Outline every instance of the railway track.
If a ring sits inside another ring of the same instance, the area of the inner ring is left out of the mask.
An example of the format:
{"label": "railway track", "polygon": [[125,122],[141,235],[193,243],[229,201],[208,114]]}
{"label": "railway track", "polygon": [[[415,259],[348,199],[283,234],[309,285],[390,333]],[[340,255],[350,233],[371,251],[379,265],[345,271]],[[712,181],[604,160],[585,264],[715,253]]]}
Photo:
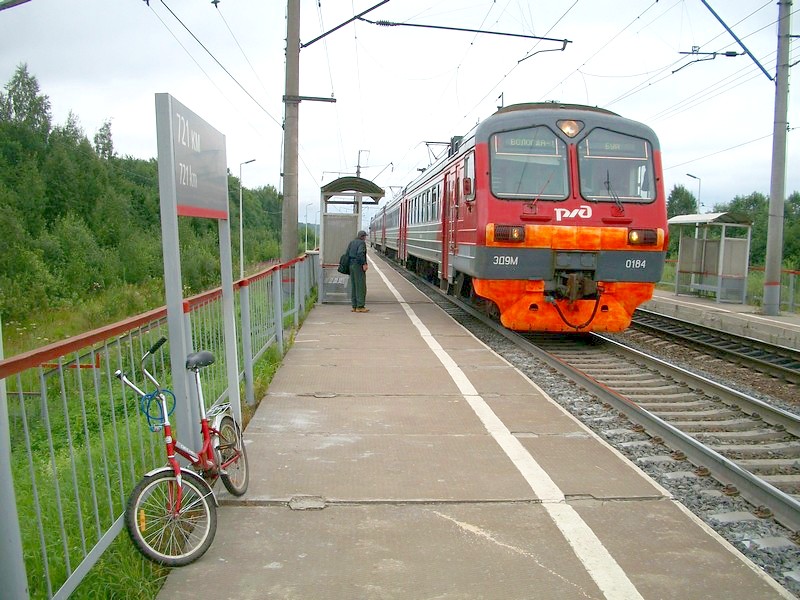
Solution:
{"label": "railway track", "polygon": [[629,336],[641,335],[659,339],[668,339],[694,351],[716,356],[730,362],[794,385],[800,384],[800,351],[713,329],[638,308],[633,317],[632,327],[628,331]]}
{"label": "railway track", "polygon": [[653,437],[664,441],[676,457],[688,459],[701,472],[707,472],[725,485],[729,493],[739,492],[764,516],[771,516],[793,531],[800,529],[800,418],[758,399],[599,335],[584,339],[568,340],[526,335],[520,337],[549,364],[624,414]]}

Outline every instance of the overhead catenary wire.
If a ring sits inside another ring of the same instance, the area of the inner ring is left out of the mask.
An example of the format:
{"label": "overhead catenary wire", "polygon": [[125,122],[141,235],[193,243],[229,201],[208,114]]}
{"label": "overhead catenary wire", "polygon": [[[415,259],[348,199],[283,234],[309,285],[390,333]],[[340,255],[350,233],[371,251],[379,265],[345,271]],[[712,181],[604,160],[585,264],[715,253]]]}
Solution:
{"label": "overhead catenary wire", "polygon": [[[680,167],[720,154],[766,139],[772,137],[772,133],[734,145],[717,151],[676,164],[664,167],[665,171]],[[799,127],[793,127],[787,130],[789,132],[795,131]]]}
{"label": "overhead catenary wire", "polygon": [[282,127],[281,122],[272,115],[228,70],[205,45],[178,16],[166,3],[164,0],[160,0],[162,4],[181,25],[201,47],[241,90],[278,126]]}
{"label": "overhead catenary wire", "polygon": [[[611,106],[659,83],[675,75],[675,72],[664,74],[664,76],[654,81],[656,75],[626,91],[604,104],[607,107]],[[732,25],[732,27],[736,27],[768,6],[773,2],[767,2]],[[724,30],[697,47],[702,48],[707,46],[715,40],[725,35],[725,31]],[[688,56],[684,56],[672,63],[660,72],[662,74],[669,69],[679,64],[680,62],[688,60]],[[760,28],[755,31],[741,37],[741,39],[746,39],[751,36],[769,26],[773,25],[778,21],[772,21],[771,24]],[[731,41],[726,44],[721,48],[716,52],[723,52],[735,43]]]}
{"label": "overhead catenary wire", "polygon": [[216,0],[212,3],[216,9],[216,11],[230,35],[253,74],[261,86],[262,90],[266,93],[268,91],[249,58],[247,54],[242,47],[219,7],[219,0]]}

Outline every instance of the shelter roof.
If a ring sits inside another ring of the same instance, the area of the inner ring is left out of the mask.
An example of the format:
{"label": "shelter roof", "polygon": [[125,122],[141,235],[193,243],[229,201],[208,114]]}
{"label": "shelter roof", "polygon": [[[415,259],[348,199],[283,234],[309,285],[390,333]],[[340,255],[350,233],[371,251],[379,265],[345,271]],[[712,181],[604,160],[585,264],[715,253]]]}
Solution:
{"label": "shelter roof", "polygon": [[351,195],[348,193],[359,192],[372,199],[373,203],[376,204],[385,196],[385,190],[372,181],[358,177],[348,176],[339,178],[330,182],[321,188],[321,191],[325,197],[331,197],[339,195]]}
{"label": "shelter roof", "polygon": [[728,212],[722,212],[720,213],[692,214],[686,215],[676,215],[668,220],[668,224],[673,225],[678,224],[707,225],[713,224],[726,225],[732,225],[749,226],[753,223],[748,217],[740,213]]}

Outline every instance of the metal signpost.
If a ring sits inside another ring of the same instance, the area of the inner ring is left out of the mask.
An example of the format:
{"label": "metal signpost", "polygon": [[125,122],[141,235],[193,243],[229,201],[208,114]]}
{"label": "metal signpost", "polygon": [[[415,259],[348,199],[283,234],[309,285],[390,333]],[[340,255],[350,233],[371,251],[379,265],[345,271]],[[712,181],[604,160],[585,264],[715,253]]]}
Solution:
{"label": "metal signpost", "polygon": [[[184,365],[187,354],[193,351],[190,329],[185,319],[178,235],[178,215],[217,219],[219,226],[222,299],[228,394],[236,418],[241,423],[234,303],[230,223],[229,218],[225,137],[167,93],[155,94],[158,154],[159,188],[167,314],[174,393],[178,399],[195,393],[188,380]],[[176,410],[176,423],[181,436],[190,440],[195,448],[200,446],[196,401],[177,404],[184,410]]]}

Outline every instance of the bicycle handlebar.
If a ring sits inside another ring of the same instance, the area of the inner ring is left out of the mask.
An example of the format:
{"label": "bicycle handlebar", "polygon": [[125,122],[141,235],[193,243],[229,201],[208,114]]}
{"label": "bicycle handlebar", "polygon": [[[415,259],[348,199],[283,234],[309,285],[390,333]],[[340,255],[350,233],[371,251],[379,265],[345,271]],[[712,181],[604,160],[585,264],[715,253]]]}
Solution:
{"label": "bicycle handlebar", "polygon": [[148,350],[148,354],[152,354],[158,350],[167,340],[167,338],[166,337],[162,337]]}

